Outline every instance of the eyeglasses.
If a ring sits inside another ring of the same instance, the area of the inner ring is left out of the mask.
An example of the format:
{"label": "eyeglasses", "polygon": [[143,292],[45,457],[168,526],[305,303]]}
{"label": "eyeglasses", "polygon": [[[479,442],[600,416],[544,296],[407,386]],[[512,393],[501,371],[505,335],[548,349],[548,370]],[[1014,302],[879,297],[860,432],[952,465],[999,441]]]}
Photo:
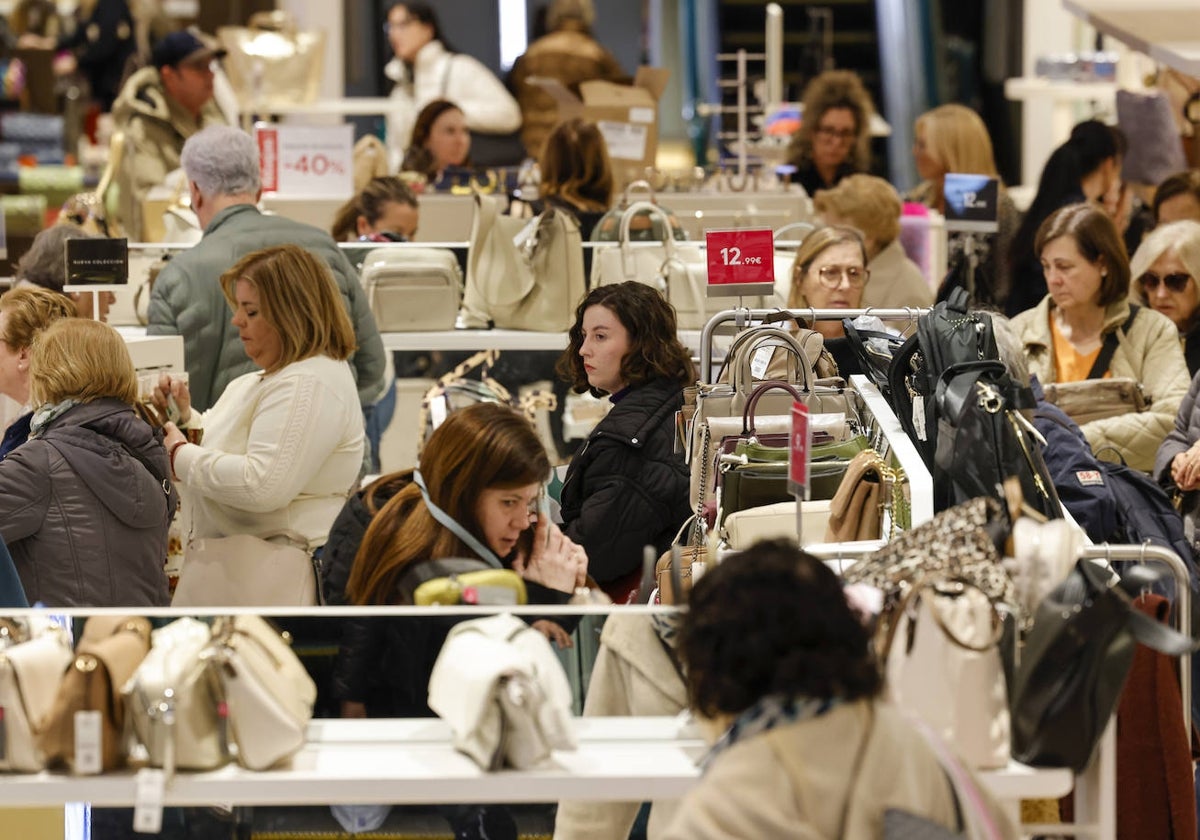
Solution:
{"label": "eyeglasses", "polygon": [[824,126],[818,126],[815,131],[817,134],[830,139],[843,140],[853,140],[856,136],[857,132],[851,129],[840,129]]}
{"label": "eyeglasses", "polygon": [[829,289],[835,289],[842,284],[843,279],[852,287],[861,287],[869,279],[870,273],[868,269],[855,266],[846,267],[831,265],[821,266],[817,273],[818,278],[821,285]]}
{"label": "eyeglasses", "polygon": [[1153,272],[1147,272],[1139,277],[1139,282],[1145,291],[1152,292],[1159,286],[1160,282],[1164,284],[1169,291],[1175,293],[1180,293],[1184,291],[1192,279],[1191,275],[1184,273],[1171,273],[1161,277]]}
{"label": "eyeglasses", "polygon": [[390,21],[383,24],[383,29],[385,36],[390,34],[392,30],[397,30],[405,28],[413,22],[414,18],[406,18],[402,20],[393,22]]}

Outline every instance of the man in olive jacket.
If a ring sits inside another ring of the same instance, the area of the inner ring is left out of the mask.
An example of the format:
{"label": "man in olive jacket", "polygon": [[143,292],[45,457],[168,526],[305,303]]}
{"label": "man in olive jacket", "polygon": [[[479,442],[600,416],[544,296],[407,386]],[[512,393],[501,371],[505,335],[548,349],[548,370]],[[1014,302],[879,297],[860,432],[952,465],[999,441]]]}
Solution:
{"label": "man in olive jacket", "polygon": [[180,160],[188,181],[192,206],[204,231],[201,242],[170,260],[155,281],[149,307],[149,335],[183,335],[192,407],[202,411],[212,406],[232,379],[258,368],[247,357],[219,282],[219,276],[249,252],[288,242],[307,249],[328,263],[354,326],[358,348],[350,362],[356,377],[360,401],[365,410],[377,400],[383,391],[385,359],[383,343],[356,272],[327,232],[283,217],[263,215],[256,206],[261,194],[258,150],[252,138],[240,129],[216,125],[195,134],[185,143]]}

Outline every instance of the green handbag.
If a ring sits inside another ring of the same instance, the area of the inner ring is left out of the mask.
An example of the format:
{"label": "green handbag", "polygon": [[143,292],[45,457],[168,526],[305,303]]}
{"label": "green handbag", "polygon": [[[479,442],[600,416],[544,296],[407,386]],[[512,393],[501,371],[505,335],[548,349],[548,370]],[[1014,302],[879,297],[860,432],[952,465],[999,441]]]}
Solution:
{"label": "green handbag", "polygon": [[[758,462],[741,465],[728,469],[724,477],[718,526],[722,524],[726,515],[738,511],[794,499],[788,488],[788,465],[786,461],[778,462]],[[850,461],[841,459],[810,461],[810,497],[815,500],[829,500],[835,495]]]}
{"label": "green handbag", "polygon": [[[868,448],[868,442],[865,436],[858,435],[848,440],[814,446],[810,451],[810,461],[837,459],[848,461],[860,452]],[[789,455],[788,447],[764,445],[755,438],[739,440],[734,450],[734,455],[744,455],[752,462],[780,461],[787,462]]]}

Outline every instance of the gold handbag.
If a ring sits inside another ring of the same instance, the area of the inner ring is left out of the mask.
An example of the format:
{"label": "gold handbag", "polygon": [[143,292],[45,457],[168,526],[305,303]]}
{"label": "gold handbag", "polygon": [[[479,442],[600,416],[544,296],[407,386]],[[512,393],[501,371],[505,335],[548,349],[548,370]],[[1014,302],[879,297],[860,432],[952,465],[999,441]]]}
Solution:
{"label": "gold handbag", "polygon": [[311,102],[317,98],[323,69],[326,33],[322,30],[299,31],[295,19],[282,10],[251,15],[247,27],[219,27],[216,33],[221,46],[227,53],[223,67],[243,107],[267,109]]}

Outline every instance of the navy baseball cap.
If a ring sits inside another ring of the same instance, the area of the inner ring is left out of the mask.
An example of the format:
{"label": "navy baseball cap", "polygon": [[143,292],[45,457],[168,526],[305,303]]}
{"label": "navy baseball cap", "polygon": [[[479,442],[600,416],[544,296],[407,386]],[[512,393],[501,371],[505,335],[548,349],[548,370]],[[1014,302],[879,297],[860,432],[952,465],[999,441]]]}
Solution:
{"label": "navy baseball cap", "polygon": [[206,44],[190,31],[180,30],[169,34],[156,43],[152,50],[151,59],[154,66],[160,70],[167,65],[175,67],[186,63],[191,64],[206,63],[215,58],[223,58],[227,52],[222,49],[216,49]]}

